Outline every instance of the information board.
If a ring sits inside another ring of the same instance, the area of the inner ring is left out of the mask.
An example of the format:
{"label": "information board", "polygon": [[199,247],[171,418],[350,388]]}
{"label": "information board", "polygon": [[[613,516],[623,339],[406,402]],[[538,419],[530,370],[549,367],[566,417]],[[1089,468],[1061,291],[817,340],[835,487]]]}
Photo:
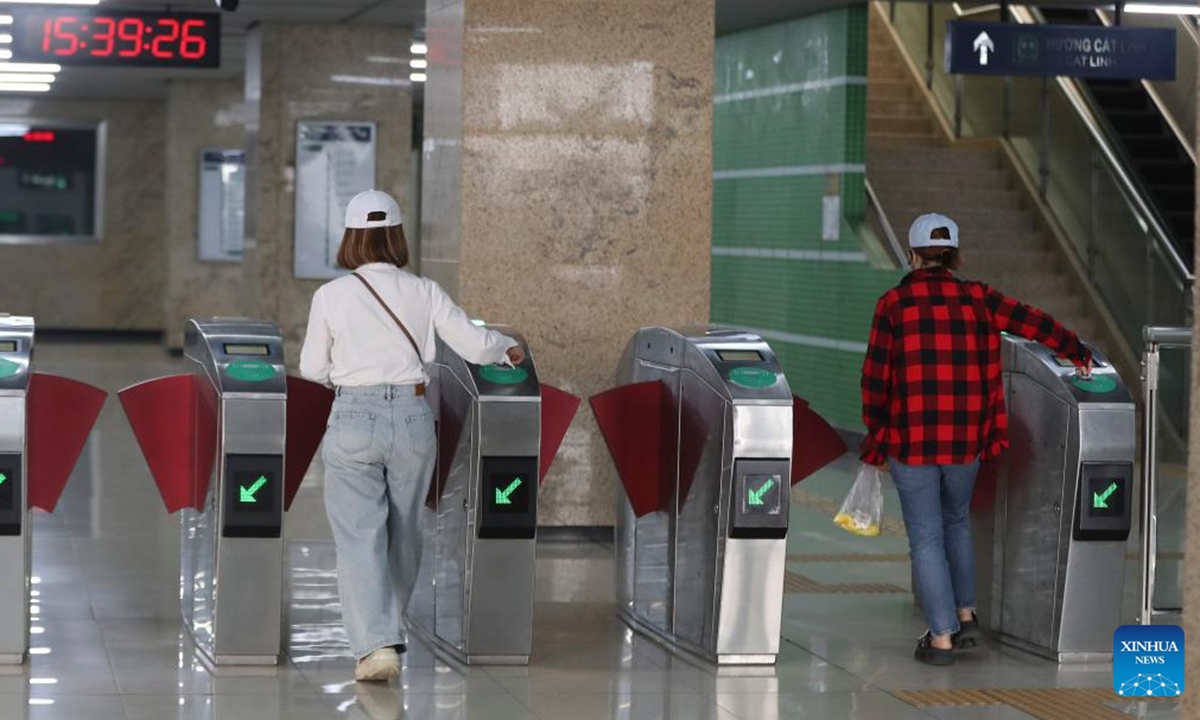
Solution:
{"label": "information board", "polygon": [[357,193],[375,188],[376,158],[376,124],[369,122],[320,122],[307,121],[298,123],[297,138],[295,197],[295,277],[303,279],[333,279],[345,272],[337,267],[336,256],[344,230],[344,213],[349,202]]}
{"label": "information board", "polygon": [[1174,80],[1176,73],[1176,36],[1174,28],[1147,28],[1022,24],[952,21],[948,23],[946,38],[946,72],[958,74],[1060,76],[1118,79],[1141,79]]}
{"label": "information board", "polygon": [[205,149],[201,152],[200,167],[198,224],[198,253],[200,261],[217,262],[240,262],[244,252],[245,222],[245,152],[238,150]]}

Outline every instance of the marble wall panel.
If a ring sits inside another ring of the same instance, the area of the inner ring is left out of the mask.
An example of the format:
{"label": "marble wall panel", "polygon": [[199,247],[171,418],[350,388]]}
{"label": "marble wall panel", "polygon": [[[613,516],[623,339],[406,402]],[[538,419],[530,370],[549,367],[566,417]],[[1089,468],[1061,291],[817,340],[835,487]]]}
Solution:
{"label": "marble wall panel", "polygon": [[[433,0],[427,4],[431,65],[425,151],[425,254],[443,267],[426,273],[455,288],[457,298],[471,314],[514,325],[530,339],[544,381],[585,397],[612,386],[616,363],[629,337],[639,326],[702,323],[708,321],[711,233],[714,12],[712,0],[617,0],[600,4],[553,0],[468,0],[454,4]],[[543,491],[541,522],[552,525],[607,525],[613,521],[615,471],[586,404],[571,430]]]}
{"label": "marble wall panel", "polygon": [[245,314],[238,289],[243,281],[244,270],[241,263],[200,262],[197,245],[200,152],[205,149],[241,149],[245,140],[244,88],[241,80],[224,81],[172,81],[168,91],[166,118],[167,153],[166,174],[166,244],[167,280],[164,298],[164,334],[169,347],[182,348],[183,324],[189,317],[236,316]]}
{"label": "marble wall panel", "polygon": [[245,269],[245,302],[248,313],[281,323],[290,363],[295,364],[306,324],[312,295],[323,281],[294,278],[293,228],[296,126],[300,120],[356,120],[377,122],[377,188],[395,195],[407,219],[413,217],[411,178],[412,100],[407,59],[412,32],[407,28],[266,23],[254,29],[250,44],[245,94],[250,115],[247,136],[249,155],[248,181],[256,185],[249,193],[248,212],[257,215],[250,223]]}
{"label": "marble wall panel", "polygon": [[164,103],[156,101],[71,101],[48,98],[31,100],[6,98],[0,100],[0,120],[55,120],[75,122],[106,122],[107,158],[104,174],[105,191],[103,239],[98,244],[0,245],[0,266],[4,272],[0,286],[0,312],[33,315],[41,328],[80,329],[159,330],[162,326],[162,298],[165,274],[163,191],[165,122]]}

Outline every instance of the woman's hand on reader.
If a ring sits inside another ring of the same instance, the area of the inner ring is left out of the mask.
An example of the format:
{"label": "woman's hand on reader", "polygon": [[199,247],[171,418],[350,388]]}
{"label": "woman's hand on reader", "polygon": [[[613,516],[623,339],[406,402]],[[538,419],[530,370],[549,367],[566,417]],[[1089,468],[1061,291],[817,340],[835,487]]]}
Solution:
{"label": "woman's hand on reader", "polygon": [[526,353],[520,345],[509,348],[506,352],[507,358],[514,366],[522,364],[526,358]]}

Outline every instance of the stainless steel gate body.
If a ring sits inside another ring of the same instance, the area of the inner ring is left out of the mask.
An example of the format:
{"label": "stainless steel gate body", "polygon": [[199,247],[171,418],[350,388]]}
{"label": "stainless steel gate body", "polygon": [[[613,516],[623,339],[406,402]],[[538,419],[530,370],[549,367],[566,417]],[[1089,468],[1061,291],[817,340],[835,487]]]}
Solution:
{"label": "stainless steel gate body", "polygon": [[0,315],[0,478],[0,596],[0,664],[19,664],[24,661],[29,645],[29,603],[32,531],[28,509],[26,419],[34,337],[34,322],[32,318]]}
{"label": "stainless steel gate body", "polygon": [[506,328],[497,328],[526,347],[527,361],[516,368],[470,364],[439,340],[436,360],[426,368],[432,380],[428,397],[437,419],[439,456],[428,508],[422,517],[423,555],[417,586],[407,614],[412,629],[461,662],[469,664],[527,664],[531,653],[541,418],[540,388],[533,361],[521,336]]}
{"label": "stainless steel gate body", "polygon": [[185,356],[189,370],[197,376],[200,401],[217,407],[217,458],[202,513],[188,507],[182,511],[181,603],[184,619],[198,646],[216,664],[277,664],[280,645],[283,555],[282,527],[287,388],[281,333],[274,323],[234,320],[189,320],[185,329]]}
{"label": "stainless steel gate body", "polygon": [[1120,624],[1126,547],[1132,508],[1135,414],[1129,391],[1113,367],[1098,352],[1092,380],[1077,379],[1073,365],[1037,343],[1005,335],[1003,344],[1005,394],[1010,420],[1010,451],[985,468],[978,493],[994,487],[993,496],[977,499],[974,524],[977,559],[980,619],[1006,642],[1061,662],[1096,662],[1110,659],[1113,633]]}
{"label": "stainless steel gate body", "polygon": [[751,333],[713,329],[649,327],[637,332],[627,347],[618,370],[618,385],[660,381],[666,394],[665,438],[667,508],[638,517],[624,491],[618,490],[616,514],[616,572],[618,613],[630,626],[677,649],[720,664],[773,664],[778,652],[781,626],[793,434],[793,397],[769,344]]}

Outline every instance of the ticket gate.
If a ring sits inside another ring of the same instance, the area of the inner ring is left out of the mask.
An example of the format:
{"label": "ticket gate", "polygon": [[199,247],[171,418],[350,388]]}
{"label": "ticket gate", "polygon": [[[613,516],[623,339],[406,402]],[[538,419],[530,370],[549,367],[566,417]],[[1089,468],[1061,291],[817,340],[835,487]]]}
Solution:
{"label": "ticket gate", "polygon": [[1091,380],[1077,377],[1074,365],[1036,342],[1005,335],[1002,340],[1004,386],[1010,426],[1010,451],[986,464],[976,489],[972,520],[976,547],[979,618],[1004,642],[1063,663],[1110,661],[1113,633],[1121,624],[1126,544],[1131,525],[1136,437],[1135,410],[1129,390],[1111,363],[1093,348],[1094,368]]}
{"label": "ticket gate", "polygon": [[0,314],[0,664],[22,664],[29,650],[31,570],[31,508],[53,512],[108,394],[78,381],[33,371],[34,319]]}
{"label": "ticket gate", "polygon": [[281,645],[284,511],[289,508],[323,435],[334,397],[331,390],[285,374],[283,339],[276,324],[238,319],[189,320],[185,328],[185,361],[190,373],[143,382],[121,391],[120,399],[169,512],[182,511],[181,608],[184,622],[204,654],[216,665],[276,665]]}
{"label": "ticket gate", "polygon": [[508,328],[496,328],[526,348],[526,362],[515,367],[470,364],[439,339],[435,360],[425,368],[431,380],[427,397],[437,420],[438,459],[422,522],[423,556],[416,588],[406,615],[412,630],[457,661],[467,664],[527,664],[532,646],[536,526],[539,489],[580,402],[578,398],[540,382],[525,338]]}
{"label": "ticket gate", "polygon": [[[618,370],[618,387],[593,397],[591,403],[621,480],[616,509],[616,576],[618,613],[627,624],[672,648],[718,664],[774,664],[779,648],[791,484],[846,452],[845,444],[823,421],[810,433],[794,420],[811,415],[803,401],[793,397],[775,354],[760,336],[735,330],[649,327],[639,330],[628,344]],[[794,463],[793,449],[803,444],[807,457]]]}

